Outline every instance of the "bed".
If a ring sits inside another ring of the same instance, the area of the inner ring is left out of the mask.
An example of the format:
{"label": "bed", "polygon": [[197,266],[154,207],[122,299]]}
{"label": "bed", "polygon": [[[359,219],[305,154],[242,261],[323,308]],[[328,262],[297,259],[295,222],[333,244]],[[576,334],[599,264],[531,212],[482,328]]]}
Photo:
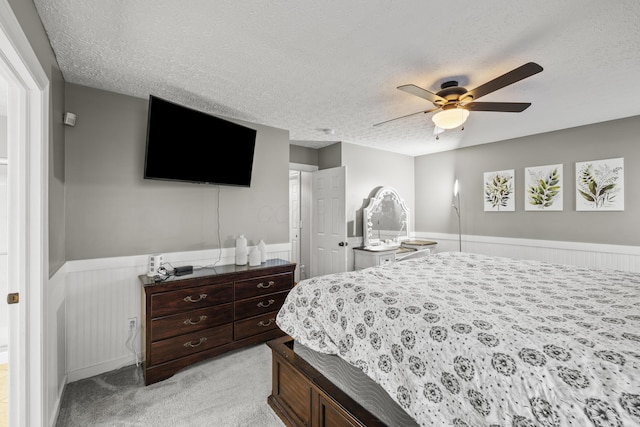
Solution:
{"label": "bed", "polygon": [[[636,273],[609,271],[465,253],[449,252],[358,271],[321,276],[302,281],[291,291],[277,317],[277,323],[303,350],[284,357],[291,360],[298,356],[300,371],[326,400],[337,394],[337,407],[352,416],[342,402],[354,403],[357,412],[366,414],[381,425],[402,425],[406,423],[382,418],[372,409],[343,387],[333,387],[335,381],[356,374],[380,387],[387,398],[420,426],[640,426],[640,275]],[[321,371],[327,359],[347,364],[354,370],[348,375],[339,374],[330,381]],[[277,378],[274,370],[274,381],[279,381],[278,389],[287,389],[286,378]],[[352,425],[367,424],[354,415]],[[296,402],[285,402],[287,412],[296,406]],[[326,360],[314,364],[314,357]],[[286,424],[298,424],[289,417]],[[355,387],[366,392],[369,386]],[[383,416],[391,411],[383,408]]]}

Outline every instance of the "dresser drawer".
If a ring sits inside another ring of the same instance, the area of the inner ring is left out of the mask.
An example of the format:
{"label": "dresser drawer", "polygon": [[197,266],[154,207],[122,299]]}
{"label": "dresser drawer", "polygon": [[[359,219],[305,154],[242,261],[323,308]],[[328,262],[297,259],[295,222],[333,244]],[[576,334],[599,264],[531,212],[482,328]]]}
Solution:
{"label": "dresser drawer", "polygon": [[235,299],[237,300],[288,290],[293,287],[293,273],[285,273],[285,274],[265,276],[235,282]]}
{"label": "dresser drawer", "polygon": [[276,310],[279,310],[288,294],[288,291],[285,291],[277,293],[269,294],[234,302],[235,310],[235,320],[236,320],[259,315]]}
{"label": "dresser drawer", "polygon": [[392,254],[380,255],[378,259],[379,266],[380,265],[386,265],[391,264],[395,262],[395,255],[394,253]]}
{"label": "dresser drawer", "polygon": [[275,321],[278,311],[274,311],[272,312],[238,321],[234,322],[234,339],[238,340],[272,330],[278,328],[278,327]]}
{"label": "dresser drawer", "polygon": [[169,292],[155,294],[151,296],[151,317],[155,318],[167,315],[200,308],[225,303],[233,302],[233,283],[223,283],[213,285],[206,285],[178,290]]}
{"label": "dresser drawer", "polygon": [[148,353],[150,358],[149,363],[150,366],[156,365],[205,350],[232,342],[233,338],[233,327],[230,323],[224,325],[160,341],[155,342],[151,344],[151,351]]}
{"label": "dresser drawer", "polygon": [[233,305],[229,303],[214,306],[196,310],[158,318],[151,321],[151,341],[156,341],[205,329],[208,329],[221,324],[233,322]]}

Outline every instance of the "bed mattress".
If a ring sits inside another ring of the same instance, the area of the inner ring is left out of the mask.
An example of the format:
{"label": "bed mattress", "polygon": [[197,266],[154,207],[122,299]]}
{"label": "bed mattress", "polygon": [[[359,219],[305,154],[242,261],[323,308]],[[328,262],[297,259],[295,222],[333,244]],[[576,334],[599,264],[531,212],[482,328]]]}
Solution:
{"label": "bed mattress", "polygon": [[336,355],[361,371],[382,387],[393,400],[422,426],[595,426],[640,426],[640,274],[544,263],[463,253],[440,253],[432,256],[351,272],[315,277],[301,282],[291,291],[277,317],[279,327],[298,342],[318,352]]}
{"label": "bed mattress", "polygon": [[317,352],[295,341],[294,348],[295,353],[306,361],[335,385],[375,416],[390,426],[397,426],[410,427],[418,425],[389,395],[384,389],[361,371],[337,356]]}

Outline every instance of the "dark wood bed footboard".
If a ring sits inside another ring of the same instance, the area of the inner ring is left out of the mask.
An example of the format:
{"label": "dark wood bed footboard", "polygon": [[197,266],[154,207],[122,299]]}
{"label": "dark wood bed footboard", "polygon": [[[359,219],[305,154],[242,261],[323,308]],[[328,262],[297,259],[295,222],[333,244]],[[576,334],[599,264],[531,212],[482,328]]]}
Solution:
{"label": "dark wood bed footboard", "polygon": [[356,426],[385,426],[383,422],[374,416],[333,384],[303,359],[297,356],[293,350],[293,338],[286,336],[266,342],[272,351],[272,393],[268,398],[268,404],[288,427],[316,426],[329,427]]}

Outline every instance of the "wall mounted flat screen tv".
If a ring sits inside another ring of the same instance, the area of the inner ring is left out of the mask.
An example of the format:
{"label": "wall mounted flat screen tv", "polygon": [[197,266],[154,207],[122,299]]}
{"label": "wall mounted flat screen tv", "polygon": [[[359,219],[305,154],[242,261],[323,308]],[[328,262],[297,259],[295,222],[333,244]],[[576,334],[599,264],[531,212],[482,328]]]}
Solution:
{"label": "wall mounted flat screen tv", "polygon": [[250,187],[256,136],[256,130],[162,99],[152,95],[149,100],[144,176],[145,179],[171,180],[207,184]]}

